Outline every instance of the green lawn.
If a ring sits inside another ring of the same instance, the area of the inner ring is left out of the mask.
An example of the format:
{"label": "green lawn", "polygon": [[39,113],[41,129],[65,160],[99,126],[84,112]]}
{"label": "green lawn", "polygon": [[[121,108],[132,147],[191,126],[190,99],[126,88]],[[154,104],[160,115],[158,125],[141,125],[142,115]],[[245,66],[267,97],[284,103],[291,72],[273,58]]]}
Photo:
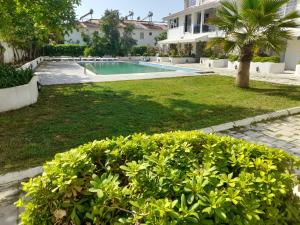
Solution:
{"label": "green lawn", "polygon": [[213,76],[201,77],[177,78],[92,84],[44,87],[40,95],[38,103],[30,107],[11,112],[0,114],[0,173],[4,172],[38,165],[54,156],[54,154],[96,139],[121,135],[126,135],[136,132],[154,133],[175,130],[192,130],[265,113],[281,109],[300,105],[300,87],[271,84],[260,82],[252,82],[252,88],[245,90],[234,88],[233,79],[229,77]]}

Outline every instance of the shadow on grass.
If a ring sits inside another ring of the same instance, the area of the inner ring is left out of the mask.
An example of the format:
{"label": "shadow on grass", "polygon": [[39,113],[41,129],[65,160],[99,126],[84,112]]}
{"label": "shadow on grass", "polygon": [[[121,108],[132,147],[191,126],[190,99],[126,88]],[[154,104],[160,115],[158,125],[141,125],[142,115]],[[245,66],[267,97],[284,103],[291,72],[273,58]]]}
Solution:
{"label": "shadow on grass", "polygon": [[[74,85],[51,88],[45,88],[42,93],[37,104],[18,111],[3,114],[2,121],[8,122],[0,127],[1,136],[0,145],[0,170],[8,170],[37,165],[44,161],[52,158],[55,154],[94,140],[103,138],[142,132],[150,134],[178,130],[191,130],[218,124],[246,117],[251,114],[262,114],[268,111],[261,109],[254,109],[229,105],[205,103],[196,103],[188,100],[180,99],[182,93],[177,93],[161,102],[148,95],[139,95],[127,90],[115,90],[108,87],[91,84],[87,85]],[[254,89],[249,91],[259,91]]]}

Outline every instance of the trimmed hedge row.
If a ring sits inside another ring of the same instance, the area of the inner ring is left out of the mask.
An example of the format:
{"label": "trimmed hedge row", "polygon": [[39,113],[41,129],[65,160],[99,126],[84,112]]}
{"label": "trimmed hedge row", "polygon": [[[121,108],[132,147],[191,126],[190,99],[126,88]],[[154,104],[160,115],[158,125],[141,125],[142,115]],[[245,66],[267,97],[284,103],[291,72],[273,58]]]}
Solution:
{"label": "trimmed hedge row", "polygon": [[254,62],[268,62],[279,63],[280,61],[280,57],[276,56],[263,56],[265,57],[258,56],[254,56],[252,60]]}
{"label": "trimmed hedge row", "polygon": [[43,175],[33,179],[23,185],[23,190],[28,194],[17,202],[17,206],[24,206],[26,210],[21,215],[22,223],[26,225],[45,224],[92,224],[115,225],[128,224],[163,225],[190,225],[194,224],[221,225],[278,225],[286,224],[293,225],[300,224],[300,216],[299,211],[300,199],[292,194],[292,188],[297,182],[296,177],[292,174],[292,170],[299,167],[299,160],[283,151],[255,145],[228,137],[221,137],[214,135],[207,135],[196,132],[175,132],[150,136],[141,134],[98,141],[84,145],[65,153],[57,154],[54,160],[45,164]]}
{"label": "trimmed hedge row", "polygon": [[0,88],[6,88],[18,86],[22,85],[27,84],[29,83],[33,76],[33,71],[30,69],[17,69],[11,65],[7,64],[0,64]]}
{"label": "trimmed hedge row", "polygon": [[86,47],[86,46],[79,45],[75,44],[61,44],[57,45],[49,45],[44,47],[42,51],[45,56],[62,56],[77,57],[82,56],[84,55],[84,51]]}

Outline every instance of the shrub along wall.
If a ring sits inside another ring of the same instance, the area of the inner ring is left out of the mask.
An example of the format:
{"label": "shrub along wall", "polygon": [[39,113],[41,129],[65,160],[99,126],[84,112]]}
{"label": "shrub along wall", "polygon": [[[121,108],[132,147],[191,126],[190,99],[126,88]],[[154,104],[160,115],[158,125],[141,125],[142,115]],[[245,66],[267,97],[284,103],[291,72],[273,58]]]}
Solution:
{"label": "shrub along wall", "polygon": [[54,160],[45,164],[43,175],[30,180],[23,188],[27,194],[25,198],[19,200],[18,206],[25,206],[25,211],[21,216],[23,224],[29,225],[38,224],[104,224],[119,225],[123,224],[176,225],[206,224],[211,225],[278,225],[286,224],[293,225],[300,224],[300,216],[299,212],[300,200],[292,194],[292,188],[297,182],[295,177],[292,173],[293,169],[299,166],[299,160],[283,151],[255,145],[228,137],[220,137],[213,135],[207,135],[197,132],[176,132],[150,136],[139,134],[127,137],[120,137],[109,140],[98,141],[79,147],[68,152],[56,155]]}
{"label": "shrub along wall", "polygon": [[0,64],[0,88],[6,88],[18,86],[22,85],[27,84],[29,83],[33,76],[33,71],[30,69],[17,69],[11,65],[7,64]]}
{"label": "shrub along wall", "polygon": [[86,47],[86,46],[79,45],[75,44],[61,44],[57,45],[49,45],[44,47],[42,51],[44,56],[64,56],[77,57],[82,56],[84,55],[84,51]]}

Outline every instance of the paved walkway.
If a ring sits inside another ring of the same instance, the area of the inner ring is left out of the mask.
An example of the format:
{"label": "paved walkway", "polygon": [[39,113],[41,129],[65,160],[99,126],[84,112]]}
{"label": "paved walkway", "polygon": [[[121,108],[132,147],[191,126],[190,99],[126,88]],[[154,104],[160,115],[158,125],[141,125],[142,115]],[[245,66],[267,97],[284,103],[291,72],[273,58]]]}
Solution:
{"label": "paved walkway", "polygon": [[270,147],[277,148],[285,150],[290,153],[295,155],[300,156],[300,114],[295,115],[278,119],[272,121],[268,121],[262,122],[239,128],[237,128],[221,132],[218,134],[226,135],[256,143],[265,145]]}
{"label": "paved walkway", "polygon": [[182,71],[161,72],[149,73],[124,74],[120,75],[96,75],[88,70],[86,70],[87,74],[84,73],[84,68],[75,62],[44,62],[40,64],[35,73],[39,76],[40,82],[44,85],[67,84],[85,83],[100,82],[120,81],[131,80],[153,79],[160,78],[182,77],[193,76],[199,76],[204,74],[202,73],[211,73],[212,71],[208,69],[202,69],[197,73]]}

